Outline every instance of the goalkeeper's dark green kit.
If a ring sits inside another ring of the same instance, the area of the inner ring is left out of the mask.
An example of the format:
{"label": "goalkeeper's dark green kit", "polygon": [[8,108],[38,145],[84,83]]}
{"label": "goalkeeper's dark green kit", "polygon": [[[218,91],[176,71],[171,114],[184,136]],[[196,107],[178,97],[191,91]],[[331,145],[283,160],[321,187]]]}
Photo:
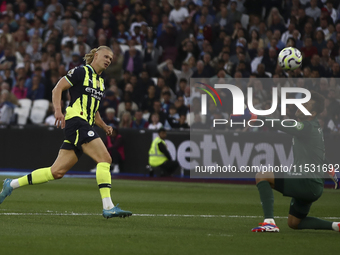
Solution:
{"label": "goalkeeper's dark green kit", "polygon": [[[323,173],[322,169],[324,163],[325,153],[325,148],[324,144],[323,133],[318,121],[315,117],[314,120],[298,122],[296,127],[283,127],[280,121],[273,121],[273,128],[284,132],[293,136],[293,151],[294,161],[290,173],[284,173],[280,175],[275,174],[275,189],[280,192],[285,196],[292,197],[290,212],[294,217],[303,218],[308,214],[311,204],[315,201],[322,195],[324,184]],[[295,122],[289,123],[287,121],[283,124],[287,126],[293,126]],[[272,121],[265,121],[266,125],[272,126]],[[260,119],[265,120],[265,118],[257,116]]]}

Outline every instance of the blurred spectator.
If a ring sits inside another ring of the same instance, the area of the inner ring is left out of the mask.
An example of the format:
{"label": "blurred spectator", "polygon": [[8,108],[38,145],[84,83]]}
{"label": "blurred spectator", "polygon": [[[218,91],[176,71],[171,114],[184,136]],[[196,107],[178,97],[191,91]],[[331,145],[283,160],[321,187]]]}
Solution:
{"label": "blurred spectator", "polygon": [[142,45],[144,42],[144,35],[141,31],[141,24],[135,24],[137,25],[133,26],[133,33],[131,33],[132,35],[131,39],[135,41],[136,44]]}
{"label": "blurred spectator", "polygon": [[[110,65],[105,71],[105,75],[106,79],[110,79],[113,78],[117,80],[120,80],[122,76],[122,73],[124,57],[120,50],[119,45],[118,45],[115,43],[114,42],[112,46],[113,50],[114,54],[113,53],[113,58]],[[125,86],[122,87],[122,88],[123,89]]]}
{"label": "blurred spectator", "polygon": [[147,94],[143,100],[142,102],[141,109],[144,112],[151,112],[153,111],[153,107],[154,101],[158,100],[160,99],[156,97],[156,87],[154,85],[150,85],[148,88]]}
{"label": "blurred spectator", "polygon": [[142,62],[141,53],[137,50],[136,50],[134,46],[130,46],[130,49],[124,53],[123,69],[126,71],[128,71],[137,75],[139,74],[139,73],[142,69]]}
{"label": "blurred spectator", "polygon": [[168,115],[169,113],[169,111],[170,107],[174,104],[170,101],[171,95],[172,94],[168,91],[166,91],[162,93],[162,111]]}
{"label": "blurred spectator", "polygon": [[132,120],[131,113],[127,111],[123,113],[120,121],[119,127],[122,128],[130,128],[132,123]]}
{"label": "blurred spectator", "polygon": [[194,34],[194,32],[187,20],[185,20],[181,22],[181,24],[180,28],[177,33],[176,42],[176,47],[178,48],[184,40],[188,38],[192,38]]}
{"label": "blurred spectator", "polygon": [[275,38],[277,42],[276,47],[277,50],[282,50],[285,46],[285,42],[284,44],[281,40],[281,31],[277,29],[273,31],[273,38]]}
{"label": "blurred spectator", "polygon": [[186,121],[186,116],[187,115],[183,114],[181,115],[180,116],[178,125],[178,129],[188,129],[190,128]]}
{"label": "blurred spectator", "polygon": [[[254,58],[251,63],[251,72],[253,73],[257,72],[258,66],[262,61],[263,59],[264,53],[264,49],[262,48],[258,48],[257,51],[257,57]],[[264,72],[264,69],[263,70]]]}
{"label": "blurred spectator", "polygon": [[293,33],[295,29],[295,25],[294,23],[290,23],[288,26],[288,30],[282,34],[281,40],[285,45],[287,42],[288,38],[293,37]]}
{"label": "blurred spectator", "polygon": [[311,58],[313,55],[318,54],[318,51],[316,47],[312,45],[312,38],[308,37],[306,39],[305,37],[304,44],[305,46],[301,48],[301,52],[303,53],[303,57],[306,58]]}
{"label": "blurred spectator", "polygon": [[150,117],[149,117],[148,121],[150,124],[150,126],[153,121],[152,122],[151,116],[153,113],[157,113],[158,114],[158,118],[162,125],[166,124],[165,123],[166,117],[167,119],[167,115],[162,111],[161,106],[161,102],[157,100],[155,100],[153,104],[153,109],[150,113]]}
{"label": "blurred spectator", "polygon": [[[123,115],[127,112],[129,112],[131,117],[132,115],[133,117],[135,110],[133,108],[133,103],[136,104],[130,100],[125,100],[125,101],[119,104],[118,111],[118,116],[121,120],[123,117]],[[135,106],[135,109],[137,109],[139,108]]]}
{"label": "blurred spectator", "polygon": [[270,48],[269,51],[268,56],[264,56],[264,59],[263,57],[262,62],[265,66],[265,71],[270,73],[273,74],[274,74],[276,66],[277,66],[277,52],[274,48]]}
{"label": "blurred spectator", "polygon": [[177,78],[178,86],[180,86],[180,82],[185,80],[187,84],[189,82],[191,77],[192,77],[193,72],[189,67],[189,66],[188,62],[183,62],[182,65],[181,71],[176,73]]}
{"label": "blurred spectator", "polygon": [[143,61],[145,68],[149,74],[153,77],[156,75],[157,71],[157,66],[158,60],[160,56],[160,53],[158,49],[154,47],[154,43],[152,39],[149,39],[147,42],[147,46],[144,51],[144,56]]}
{"label": "blurred spectator", "polygon": [[3,91],[7,91],[6,96],[6,101],[14,105],[18,105],[18,99],[14,93],[12,92],[11,91],[10,85],[6,82],[3,82],[1,83],[0,92]]}
{"label": "blurred spectator", "polygon": [[107,108],[113,108],[117,113],[119,102],[119,101],[116,97],[115,93],[113,91],[109,90],[105,92],[105,95],[100,104],[99,111],[102,117],[105,113]]}
{"label": "blurred spectator", "polygon": [[163,51],[162,61],[164,61],[168,59],[172,59],[172,61],[175,61],[176,57],[176,55],[180,54],[177,50],[175,46],[176,46],[176,41],[177,31],[175,27],[170,23],[169,23],[165,25],[165,32],[161,33],[160,37],[158,38],[156,47],[162,47]]}
{"label": "blurred spectator", "polygon": [[148,88],[150,85],[154,85],[154,84],[153,80],[149,78],[149,75],[147,71],[145,70],[143,70],[140,74],[140,78],[137,82],[136,87],[135,85],[136,91],[136,98],[134,101],[139,105],[142,103],[143,99],[143,98],[147,93]]}
{"label": "blurred spectator", "polygon": [[118,88],[122,90],[124,90],[126,84],[130,82],[131,74],[129,71],[124,71],[123,75],[122,75],[121,79],[118,83]]}
{"label": "blurred spectator", "polygon": [[176,91],[177,79],[177,77],[174,71],[174,67],[171,60],[167,60],[166,62],[158,66],[158,69],[163,76],[165,85],[171,88],[172,91]]}
{"label": "blurred spectator", "polygon": [[35,76],[32,78],[32,82],[28,85],[27,94],[27,98],[32,99],[30,100],[44,99],[45,91],[45,87],[43,83],[41,81],[41,77],[37,76]]}
{"label": "blurred spectator", "polygon": [[6,125],[10,124],[11,119],[13,114],[14,105],[12,104],[8,101],[9,91],[7,90],[1,90],[0,97],[0,124],[6,124]]}
{"label": "blurred spectator", "polygon": [[232,27],[233,23],[229,16],[228,15],[228,11],[226,7],[225,6],[221,6],[220,11],[216,16],[215,21],[215,29],[221,31],[225,31],[230,32],[232,31]]}
{"label": "blurred spectator", "polygon": [[331,72],[331,76],[336,78],[340,78],[340,64],[336,62],[332,64]]}
{"label": "blurred spectator", "polygon": [[148,129],[154,130],[158,130],[163,127],[163,125],[160,121],[159,123],[159,114],[157,113],[152,113],[150,117],[151,119],[151,121],[148,126]]}
{"label": "blurred spectator", "polygon": [[189,62],[190,58],[193,57],[194,57],[196,60],[200,52],[199,48],[196,42],[197,41],[194,41],[193,37],[189,38],[191,39],[187,38],[183,41],[182,42],[178,49],[178,52],[177,57],[175,61],[174,66],[176,69],[180,69],[183,62]]}
{"label": "blurred spectator", "polygon": [[4,53],[0,59],[0,70],[8,69],[9,68],[13,70],[15,70],[14,69],[16,65],[16,58],[13,54],[12,49],[12,47],[8,46],[4,49]]}
{"label": "blurred spectator", "polygon": [[203,78],[208,76],[204,68],[204,62],[201,60],[200,59],[197,63],[197,70],[193,72],[192,78]]}
{"label": "blurred spectator", "polygon": [[123,0],[118,0],[118,5],[114,6],[112,9],[112,14],[115,15],[119,13],[123,14],[124,10],[129,8],[127,7],[129,6],[125,5],[125,2],[127,1]]}
{"label": "blurred spectator", "polygon": [[123,165],[125,158],[124,147],[123,142],[123,138],[118,132],[118,131],[117,127],[113,127],[112,135],[106,137],[106,142],[105,144],[112,159],[112,163],[111,165],[113,169],[113,173],[117,173],[125,171],[124,170],[124,165]]}
{"label": "blurred spectator", "polygon": [[179,82],[179,89],[176,93],[177,98],[179,97],[183,97],[185,93],[185,89],[188,84],[187,85],[187,80],[185,78],[181,78]]}
{"label": "blurred spectator", "polygon": [[73,26],[69,26],[67,30],[67,34],[63,36],[61,43],[64,48],[68,42],[72,42],[74,46],[77,42],[77,38],[75,34],[75,28],[74,30]]}
{"label": "blurred spectator", "polygon": [[114,108],[108,107],[110,108],[106,108],[105,113],[104,117],[103,115],[103,120],[107,125],[111,125],[113,127],[118,127],[119,123],[119,119],[116,118],[115,115],[116,112]]}
{"label": "blurred spectator", "polygon": [[24,77],[20,77],[18,81],[17,80],[17,84],[13,87],[12,92],[17,99],[23,99],[27,97],[27,89],[28,88],[24,87],[26,79]]}
{"label": "blurred spectator", "polygon": [[126,44],[129,39],[130,39],[130,35],[126,30],[125,24],[123,23],[119,23],[118,28],[118,34],[116,39],[119,44]]}
{"label": "blurred spectator", "polygon": [[230,8],[228,14],[228,18],[230,19],[231,23],[234,23],[236,21],[240,21],[241,19],[242,14],[241,12],[237,10],[238,5],[238,1],[234,0],[231,0],[230,3]]}
{"label": "blurred spectator", "polygon": [[330,52],[328,48],[322,48],[321,56],[320,61],[320,65],[321,65],[326,69],[330,69],[331,67],[329,66],[329,62],[331,58],[330,57]]}
{"label": "blurred spectator", "polygon": [[320,59],[319,55],[315,54],[314,54],[311,59],[311,64],[310,66],[312,71],[316,71],[318,72],[318,76],[315,77],[320,77],[320,75],[322,76],[326,75],[326,71],[324,67],[321,65],[320,64]]}
{"label": "blurred spectator", "polygon": [[293,37],[288,38],[287,42],[286,47],[294,47],[300,49],[303,47],[303,42],[300,40],[301,36],[300,32],[298,30],[294,30],[293,33]]}
{"label": "blurred spectator", "polygon": [[143,118],[143,114],[141,110],[137,110],[135,113],[134,120],[132,122],[132,126],[130,127],[138,129],[148,128],[149,123],[144,119]]}
{"label": "blurred spectator", "polygon": [[189,15],[187,8],[183,7],[181,7],[181,1],[179,0],[174,0],[174,5],[173,3],[174,8],[170,13],[169,17],[169,21],[172,22],[174,22],[179,27],[181,22],[183,22]]}
{"label": "blurred spectator", "polygon": [[315,20],[316,20],[320,17],[321,13],[321,11],[319,7],[317,5],[317,0],[310,0],[310,7],[306,8],[306,10],[305,11],[307,16],[311,17]]}
{"label": "blurred spectator", "polygon": [[204,54],[203,58],[204,66],[204,71],[207,73],[207,77],[211,77],[215,75],[216,73],[214,69],[211,65],[211,55],[209,53],[205,53],[207,54]]}
{"label": "blurred spectator", "polygon": [[329,39],[326,44],[326,47],[329,49],[331,58],[335,58],[338,54],[340,52],[338,52],[340,48],[339,46],[340,44],[340,33],[338,37],[339,40],[336,46],[333,41],[334,40]]}
{"label": "blurred spectator", "polygon": [[321,30],[320,30],[316,32],[316,36],[315,40],[316,39],[313,43],[313,47],[314,45],[317,49],[319,55],[323,54],[322,53],[322,49],[326,47],[326,44],[324,32]]}
{"label": "blurred spectator", "polygon": [[179,124],[179,118],[180,118],[179,114],[178,114],[175,106],[173,105],[172,104],[169,108],[169,113],[164,127],[167,129],[176,128],[178,128]]}

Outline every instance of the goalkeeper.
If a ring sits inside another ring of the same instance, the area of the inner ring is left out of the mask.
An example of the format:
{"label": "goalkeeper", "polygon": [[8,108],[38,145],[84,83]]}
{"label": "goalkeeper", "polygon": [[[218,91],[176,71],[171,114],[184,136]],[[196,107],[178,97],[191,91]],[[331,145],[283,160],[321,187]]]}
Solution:
{"label": "goalkeeper", "polygon": [[[253,232],[279,232],[279,228],[276,225],[273,212],[274,198],[272,189],[277,190],[285,196],[292,197],[288,218],[288,226],[293,229],[318,229],[339,231],[340,226],[340,222],[332,222],[313,217],[307,217],[312,203],[319,199],[323,193],[324,181],[324,172],[322,172],[322,166],[326,163],[324,158],[325,150],[323,134],[316,116],[324,110],[324,98],[319,94],[315,92],[311,92],[311,99],[303,105],[312,115],[305,115],[298,109],[295,114],[299,121],[295,127],[284,127],[278,122],[273,121],[273,128],[284,132],[293,136],[293,146],[294,166],[288,176],[288,173],[282,173],[264,172],[256,174],[256,184],[259,192],[264,214],[264,222],[257,227],[252,229]],[[233,116],[232,119],[242,118],[247,119],[260,119],[265,120],[265,117],[259,117],[250,113],[248,108],[244,116]],[[314,164],[315,168],[314,172],[308,171],[308,169],[303,169],[306,164]],[[329,175],[335,178],[334,171]],[[271,126],[271,122],[265,121]],[[321,166],[319,172],[317,166]],[[335,179],[337,189],[337,179]]]}

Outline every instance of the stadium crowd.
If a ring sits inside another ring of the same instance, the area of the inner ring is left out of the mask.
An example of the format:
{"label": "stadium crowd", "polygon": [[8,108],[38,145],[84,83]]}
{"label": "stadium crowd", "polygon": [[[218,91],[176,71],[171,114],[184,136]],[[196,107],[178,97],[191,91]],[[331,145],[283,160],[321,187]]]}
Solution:
{"label": "stadium crowd", "polygon": [[[200,100],[192,95],[198,92],[189,86],[189,78],[273,78],[273,85],[267,86],[253,80],[239,86],[246,92],[248,85],[254,88],[254,105],[259,109],[270,109],[272,86],[278,85],[278,78],[289,77],[297,78],[294,86],[315,90],[326,97],[326,107],[319,120],[325,133],[340,132],[340,78],[340,51],[340,1],[330,0],[134,0],[42,0],[5,0],[0,3],[0,124],[16,124],[13,108],[20,107],[18,100],[25,98],[33,100],[44,99],[51,101],[51,92],[57,81],[71,69],[84,64],[83,57],[90,49],[103,45],[110,46],[114,53],[113,61],[104,74],[107,90],[99,110],[105,122],[120,128],[141,128],[158,129],[163,126],[168,129],[207,128],[206,123],[207,118],[221,118],[230,115],[230,108],[220,110],[209,105],[207,116],[199,117]],[[302,52],[304,59],[301,67],[294,71],[284,72],[277,63],[278,52],[286,46],[296,47]],[[45,121],[54,125],[52,106]],[[63,104],[65,109],[70,98],[66,91],[63,96]],[[294,107],[288,107],[287,118],[294,118]],[[321,78],[318,83],[308,78]]]}

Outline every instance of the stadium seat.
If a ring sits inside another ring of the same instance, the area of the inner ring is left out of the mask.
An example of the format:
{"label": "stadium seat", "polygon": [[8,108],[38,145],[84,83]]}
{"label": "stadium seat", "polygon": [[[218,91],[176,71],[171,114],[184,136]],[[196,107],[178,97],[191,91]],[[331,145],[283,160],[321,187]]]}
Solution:
{"label": "stadium seat", "polygon": [[20,105],[20,107],[16,107],[14,110],[14,113],[17,114],[18,118],[17,120],[17,124],[21,125],[25,125],[27,122],[27,121],[30,111],[32,103],[33,102],[29,99],[19,99],[18,101]]}
{"label": "stadium seat", "polygon": [[35,100],[33,103],[32,110],[31,108],[30,120],[35,124],[39,124],[43,123],[43,121],[46,115],[47,111],[49,107],[49,101],[44,99],[39,99],[41,100]]}
{"label": "stadium seat", "polygon": [[245,14],[242,14],[241,19],[241,23],[243,28],[246,29],[248,28],[249,20],[249,15]]}

